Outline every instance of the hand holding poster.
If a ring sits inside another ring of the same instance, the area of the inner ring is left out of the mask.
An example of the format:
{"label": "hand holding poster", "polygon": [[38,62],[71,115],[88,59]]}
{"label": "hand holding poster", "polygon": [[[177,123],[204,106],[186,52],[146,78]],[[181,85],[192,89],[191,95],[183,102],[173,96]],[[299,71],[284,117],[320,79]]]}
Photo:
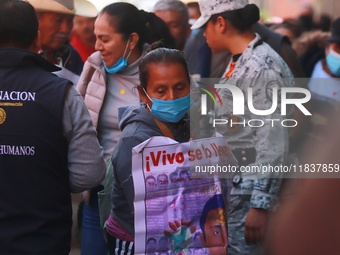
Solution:
{"label": "hand holding poster", "polygon": [[196,165],[201,166],[220,163],[236,165],[236,161],[223,138],[213,138],[183,143],[178,143],[166,137],[154,137],[133,148],[133,156],[132,171],[135,189],[135,254],[226,254],[227,239],[226,220],[226,199],[222,194],[228,193],[223,191],[226,187],[226,179],[222,180],[215,175],[207,174],[202,178],[202,174],[195,173]]}

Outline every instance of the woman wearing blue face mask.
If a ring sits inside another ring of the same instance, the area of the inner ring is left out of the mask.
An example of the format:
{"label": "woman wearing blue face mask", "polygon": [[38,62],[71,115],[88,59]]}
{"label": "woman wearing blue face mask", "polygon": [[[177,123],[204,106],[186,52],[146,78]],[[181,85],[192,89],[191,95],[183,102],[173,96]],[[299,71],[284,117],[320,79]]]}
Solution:
{"label": "woman wearing blue face mask", "polygon": [[111,195],[113,205],[110,217],[106,222],[106,228],[110,250],[110,255],[114,253],[116,247],[122,247],[121,254],[134,254],[134,189],[131,173],[132,148],[153,136],[166,136],[181,142],[185,142],[189,140],[189,126],[187,114],[191,103],[189,94],[190,88],[190,80],[187,66],[183,55],[177,50],[162,48],[157,48],[145,55],[141,61],[139,66],[140,86],[138,86],[138,91],[142,102],[142,106],[137,106],[123,107],[119,109],[120,128],[122,129],[122,135],[112,155],[112,163],[115,178]]}
{"label": "woman wearing blue face mask", "polygon": [[[147,43],[150,43],[148,27],[154,27],[162,21],[153,14],[138,10],[135,6],[127,3],[114,3],[105,7],[98,16],[95,22],[95,28],[96,42],[95,47],[97,51],[89,57],[84,66],[77,88],[84,99],[91,115],[93,124],[97,130],[99,142],[103,148],[105,160],[109,159],[121,133],[118,123],[118,107],[130,105],[139,105],[140,99],[136,88],[139,83],[138,65],[142,57],[146,53]],[[100,222],[98,205],[97,192],[103,188],[101,186],[84,194],[84,204],[82,226],[81,255],[107,255],[107,249]],[[165,38],[172,38],[169,31],[163,31],[164,34],[160,34],[158,40]]]}

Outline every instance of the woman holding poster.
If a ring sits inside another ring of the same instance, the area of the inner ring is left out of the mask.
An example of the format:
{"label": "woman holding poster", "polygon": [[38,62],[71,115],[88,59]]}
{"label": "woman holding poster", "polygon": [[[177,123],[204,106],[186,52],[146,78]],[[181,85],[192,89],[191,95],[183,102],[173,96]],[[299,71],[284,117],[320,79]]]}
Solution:
{"label": "woman holding poster", "polygon": [[186,142],[190,139],[188,118],[186,114],[190,107],[191,102],[190,95],[190,79],[186,62],[182,54],[177,50],[162,48],[158,48],[151,51],[143,57],[139,65],[140,84],[137,88],[142,102],[142,106],[132,106],[119,108],[120,127],[122,131],[122,135],[115,148],[112,156],[112,160],[114,175],[114,180],[112,192],[112,199],[113,205],[111,214],[106,223],[106,228],[110,252],[112,255],[117,248],[120,254],[134,254],[134,188],[131,170],[132,148],[153,136],[166,136],[180,142]]}

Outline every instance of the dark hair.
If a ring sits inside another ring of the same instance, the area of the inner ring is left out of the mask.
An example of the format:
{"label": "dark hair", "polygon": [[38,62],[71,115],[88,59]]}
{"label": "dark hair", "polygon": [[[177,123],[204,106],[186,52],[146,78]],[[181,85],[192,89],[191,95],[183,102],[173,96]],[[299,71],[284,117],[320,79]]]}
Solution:
{"label": "dark hair", "polygon": [[325,13],[323,13],[322,15],[321,13],[318,24],[318,28],[325,32],[330,31],[331,26],[332,22],[332,20],[331,16]]}
{"label": "dark hair", "polygon": [[188,2],[187,5],[189,8],[195,8],[200,11],[199,5],[198,2]]}
{"label": "dark hair", "polygon": [[259,19],[260,17],[259,8],[254,4],[248,4],[243,8],[235,10],[223,12],[224,13],[216,14],[212,15],[211,20],[215,23],[218,17],[220,16],[229,21],[233,27],[241,33],[243,33],[249,30],[251,30],[251,26],[256,23]]}
{"label": "dark hair", "polygon": [[273,30],[279,29],[280,28],[284,28],[289,30],[294,34],[295,38],[297,38],[302,34],[303,30],[300,24],[297,20],[293,19],[286,19],[281,23],[272,25],[270,28]]}
{"label": "dark hair", "polygon": [[190,176],[188,170],[182,170],[178,173],[181,175],[181,174],[185,174],[189,176]]}
{"label": "dark hair", "polygon": [[155,15],[155,13],[150,12],[146,12],[143,10],[141,10],[147,22],[146,24],[148,32],[147,41],[147,43],[151,44],[155,42],[160,40],[164,43],[164,47],[169,48],[173,48],[174,50],[177,46],[177,45],[176,41],[172,35],[167,25],[162,19]]}
{"label": "dark hair", "polygon": [[164,173],[157,175],[157,181],[160,177],[164,177],[163,176],[167,178],[168,180],[168,176]]}
{"label": "dark hair", "polygon": [[177,171],[175,172],[170,173],[169,178],[171,179],[175,177],[176,177],[177,180],[178,176],[178,172]]}
{"label": "dark hair", "polygon": [[38,30],[38,20],[34,9],[32,5],[25,1],[17,0],[0,0],[0,47],[12,47],[27,48],[32,45],[37,36]]}
{"label": "dark hair", "polygon": [[185,70],[187,77],[189,83],[190,83],[190,79],[188,67],[183,53],[176,49],[163,48],[163,42],[156,42],[151,45],[151,49],[141,60],[139,64],[139,71],[140,85],[145,89],[146,89],[149,77],[149,65],[152,64],[167,63],[165,64],[173,63],[177,63],[181,65]]}
{"label": "dark hair", "polygon": [[148,180],[152,179],[156,181],[156,178],[154,176],[150,175],[151,176],[146,177],[146,180]]}
{"label": "dark hair", "polygon": [[199,6],[198,2],[188,2],[187,4],[188,10],[189,8],[196,9],[197,12],[198,10],[198,14],[201,15],[200,7]]}
{"label": "dark hair", "polygon": [[154,241],[157,245],[157,240],[154,238],[152,237],[148,239],[147,242],[148,244],[150,241]]}
{"label": "dark hair", "polygon": [[206,236],[204,228],[205,222],[206,224],[206,219],[208,215],[209,212],[215,209],[222,208],[224,211],[225,209],[224,202],[222,194],[216,194],[208,200],[204,206],[203,209],[200,219],[200,226],[202,233],[203,231],[204,240],[206,240]]}
{"label": "dark hair", "polygon": [[133,5],[128,3],[122,2],[116,2],[118,3],[113,3],[103,8],[99,15],[103,14],[105,13],[111,17],[111,25],[115,28],[117,33],[120,33],[124,35],[124,39],[127,40],[133,32],[137,33],[139,36],[138,46],[141,51],[144,43],[147,41],[146,35],[147,37],[146,21],[143,14]]}
{"label": "dark hair", "polygon": [[314,23],[313,16],[309,14],[303,14],[298,17],[298,21],[299,21],[304,31],[310,31],[314,29],[315,29],[315,25]]}
{"label": "dark hair", "polygon": [[128,39],[132,33],[137,33],[139,36],[138,47],[142,52],[143,46],[146,42],[150,44],[158,40],[163,39],[167,47],[174,47],[175,41],[172,37],[170,32],[168,28],[164,22],[154,14],[140,10],[135,6],[131,4],[123,2],[116,2],[104,7],[100,14],[106,14],[111,17],[111,25],[114,26],[117,32],[123,34],[125,40],[129,40]]}

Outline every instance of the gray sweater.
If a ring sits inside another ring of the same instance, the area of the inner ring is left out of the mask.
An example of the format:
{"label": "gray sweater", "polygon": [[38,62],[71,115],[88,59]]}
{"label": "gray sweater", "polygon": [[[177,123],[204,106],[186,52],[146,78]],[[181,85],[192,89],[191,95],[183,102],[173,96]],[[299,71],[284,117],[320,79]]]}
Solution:
{"label": "gray sweater", "polygon": [[[120,128],[122,129],[122,135],[115,148],[112,155],[112,159],[114,179],[111,196],[113,205],[111,213],[114,218],[130,233],[134,236],[134,188],[132,176],[132,148],[150,138],[154,136],[163,136],[163,133],[154,121],[151,114],[146,110],[144,106],[119,107]],[[188,122],[183,119],[177,123],[169,123],[168,126],[176,141],[183,142],[189,140],[189,127]]]}

